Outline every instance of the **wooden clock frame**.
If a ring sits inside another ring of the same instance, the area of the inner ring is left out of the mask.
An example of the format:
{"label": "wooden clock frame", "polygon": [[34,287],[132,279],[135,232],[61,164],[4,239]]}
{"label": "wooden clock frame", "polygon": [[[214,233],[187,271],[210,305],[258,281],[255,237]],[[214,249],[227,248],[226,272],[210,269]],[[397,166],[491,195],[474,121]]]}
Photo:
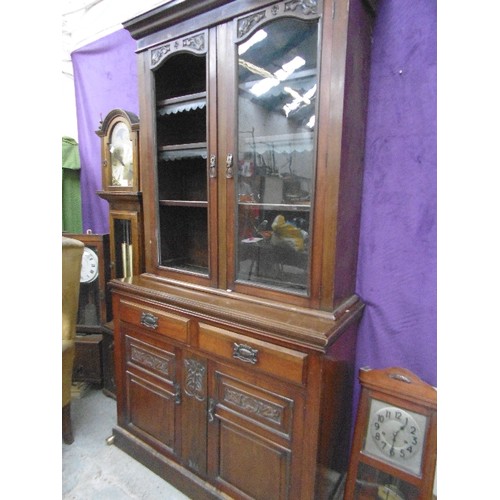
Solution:
{"label": "wooden clock frame", "polygon": [[[139,118],[133,113],[120,109],[114,109],[105,117],[96,133],[101,139],[102,181],[103,190],[96,193],[101,197],[109,202],[110,245],[111,267],[111,279],[120,278],[125,278],[140,274],[144,269],[143,253],[143,237],[142,194],[140,190],[139,149]],[[113,184],[112,171],[113,157],[111,151],[112,147],[113,133],[116,127],[127,128],[130,138],[132,165],[133,172],[130,185],[126,186]]]}
{"label": "wooden clock frame", "polygon": [[[375,479],[381,475],[384,481],[390,480],[394,483],[400,483],[402,489],[406,489],[404,499],[409,500],[427,500],[432,498],[436,466],[437,416],[437,394],[435,388],[427,384],[410,371],[402,368],[389,368],[381,370],[372,370],[368,368],[361,368],[359,374],[361,393],[345,489],[344,498],[355,499],[378,498],[376,491],[370,495],[369,489],[385,488]],[[369,433],[370,408],[373,400],[421,415],[426,418],[426,426],[423,430],[424,438],[420,466],[420,475],[403,470],[389,460],[385,461],[366,452],[366,440]],[[389,498],[401,498],[397,493],[388,490]]]}
{"label": "wooden clock frame", "polygon": [[[102,187],[104,192],[138,192],[140,189],[139,166],[139,118],[133,113],[120,109],[113,109],[107,115],[101,123],[99,130],[95,132],[101,139],[102,181]],[[126,143],[125,149],[128,151],[127,156],[131,162],[129,165],[132,171],[128,185],[120,185],[113,181],[113,167],[114,159],[113,150],[117,147],[113,144],[114,134],[118,127],[128,134],[121,142],[122,144]]]}
{"label": "wooden clock frame", "polygon": [[[81,284],[77,325],[77,333],[90,334],[97,333],[101,333],[101,327],[111,319],[111,301],[108,289],[108,283],[110,279],[110,251],[109,234],[96,234],[90,233],[84,234],[64,233],[65,236],[71,238],[81,241],[85,246],[90,248],[95,251],[98,257],[98,265],[99,273],[96,280],[87,284]],[[90,322],[80,321],[84,314],[84,309],[86,305],[85,300],[91,294],[96,306],[96,322]]]}

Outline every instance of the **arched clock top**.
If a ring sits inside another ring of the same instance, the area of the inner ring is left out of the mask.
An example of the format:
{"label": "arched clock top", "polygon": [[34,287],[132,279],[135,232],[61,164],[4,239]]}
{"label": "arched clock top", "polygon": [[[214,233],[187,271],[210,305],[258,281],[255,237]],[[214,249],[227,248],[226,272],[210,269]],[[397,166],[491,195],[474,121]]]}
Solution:
{"label": "arched clock top", "polygon": [[123,121],[127,122],[130,126],[131,131],[138,129],[140,121],[138,116],[134,113],[126,110],[117,108],[110,111],[103,120],[101,120],[99,128],[96,132],[97,136],[103,137],[111,127],[115,121]]}

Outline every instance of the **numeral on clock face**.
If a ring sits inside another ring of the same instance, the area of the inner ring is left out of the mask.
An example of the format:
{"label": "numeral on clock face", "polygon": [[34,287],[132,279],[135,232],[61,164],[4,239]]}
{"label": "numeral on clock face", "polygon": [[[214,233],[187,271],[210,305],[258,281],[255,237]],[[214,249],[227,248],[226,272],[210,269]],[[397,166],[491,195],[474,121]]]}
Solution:
{"label": "numeral on clock face", "polygon": [[401,409],[389,407],[379,409],[373,416],[370,425],[372,438],[378,447],[383,453],[392,458],[406,460],[415,454],[420,449],[420,440],[421,432],[419,427],[413,416]]}

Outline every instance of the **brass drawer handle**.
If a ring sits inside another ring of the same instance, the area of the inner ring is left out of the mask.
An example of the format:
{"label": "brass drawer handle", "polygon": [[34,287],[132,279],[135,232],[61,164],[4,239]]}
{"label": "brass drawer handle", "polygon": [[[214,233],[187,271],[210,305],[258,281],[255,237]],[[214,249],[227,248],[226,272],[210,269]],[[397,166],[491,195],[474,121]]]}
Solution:
{"label": "brass drawer handle", "polygon": [[146,312],[142,312],[141,317],[141,319],[140,323],[144,326],[148,328],[155,329],[157,329],[158,325],[158,317],[154,316],[152,313]]}
{"label": "brass drawer handle", "polygon": [[256,364],[258,361],[258,350],[244,344],[240,344],[234,343],[233,346],[233,357],[247,363]]}

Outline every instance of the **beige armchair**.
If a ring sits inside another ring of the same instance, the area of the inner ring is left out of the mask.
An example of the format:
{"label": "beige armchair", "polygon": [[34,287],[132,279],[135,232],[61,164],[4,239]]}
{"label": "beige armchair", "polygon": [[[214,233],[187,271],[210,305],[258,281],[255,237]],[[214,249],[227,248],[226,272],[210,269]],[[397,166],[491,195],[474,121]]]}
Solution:
{"label": "beige armchair", "polygon": [[76,328],[78,308],[80,284],[80,271],[84,245],[78,240],[67,238],[63,236],[62,239],[62,430],[63,440],[66,444],[70,444],[74,441],[71,422],[71,414],[70,409],[72,376],[75,353],[75,346]]}

